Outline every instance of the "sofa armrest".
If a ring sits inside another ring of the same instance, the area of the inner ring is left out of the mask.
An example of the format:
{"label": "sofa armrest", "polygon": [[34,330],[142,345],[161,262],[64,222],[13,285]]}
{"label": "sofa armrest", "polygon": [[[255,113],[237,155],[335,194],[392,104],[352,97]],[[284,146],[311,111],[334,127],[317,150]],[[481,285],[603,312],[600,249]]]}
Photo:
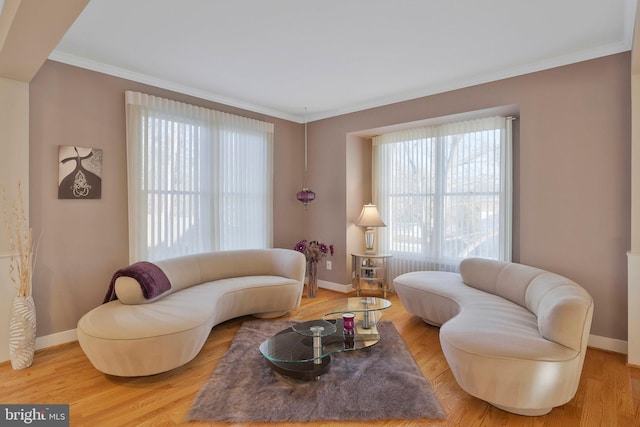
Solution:
{"label": "sofa armrest", "polygon": [[561,344],[581,353],[586,347],[593,313],[593,302],[591,296],[579,286],[567,285],[553,288],[541,300],[537,314],[539,332],[545,339]]}

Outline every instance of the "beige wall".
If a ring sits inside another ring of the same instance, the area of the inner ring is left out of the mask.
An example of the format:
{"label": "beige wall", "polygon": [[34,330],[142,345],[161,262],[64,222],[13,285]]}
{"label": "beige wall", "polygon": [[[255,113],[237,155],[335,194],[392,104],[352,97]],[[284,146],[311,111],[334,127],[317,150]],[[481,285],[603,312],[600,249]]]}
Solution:
{"label": "beige wall", "polygon": [[[23,198],[26,212],[29,213],[29,122],[28,118],[29,104],[29,84],[10,79],[0,78],[0,150],[2,154],[0,158],[0,189],[6,190],[6,201],[0,198],[0,212],[11,208],[12,202],[18,200],[17,184],[22,184]],[[0,278],[0,325],[4,325],[0,329],[0,361],[9,360],[8,337],[8,329],[10,310],[16,291],[9,279],[10,259],[9,238],[5,225],[5,216],[0,213]]]}
{"label": "beige wall", "polygon": [[[303,126],[299,124],[218,104],[55,62],[48,60],[30,84],[31,156],[31,221],[33,229],[42,233],[38,264],[34,276],[34,291],[38,320],[38,336],[74,329],[79,317],[101,303],[113,272],[128,263],[128,245],[124,90],[135,90],[275,123],[274,178],[274,247],[292,247],[299,238],[298,231],[302,228],[303,208],[294,198],[302,183]],[[59,145],[75,145],[103,149],[103,179],[102,200],[57,200],[57,151]]]}
{"label": "beige wall", "polygon": [[[632,127],[632,143],[631,162],[632,166],[631,177],[631,243],[628,258],[628,352],[627,362],[635,366],[640,366],[640,52],[638,48],[640,44],[640,34],[637,30],[634,35],[634,48],[631,55],[631,79],[632,115],[631,119]],[[640,8],[636,13],[636,29],[640,20]]]}
{"label": "beige wall", "polygon": [[[371,139],[352,134],[347,136],[346,141],[346,222],[346,247],[350,249],[342,254],[349,269],[351,261],[350,252],[364,253],[365,249],[364,238],[364,229],[355,225],[364,204],[372,202],[371,192],[372,174],[372,148]],[[320,266],[321,271],[325,266]]]}
{"label": "beige wall", "polygon": [[[506,105],[519,105],[519,144],[515,154],[516,212],[514,258],[521,262],[558,272],[578,281],[590,291],[596,301],[592,334],[623,340],[627,339],[626,252],[630,246],[630,57],[627,53],[309,123],[309,187],[318,194],[306,213],[293,196],[302,186],[303,152],[303,126],[297,124],[209,102],[58,63],[48,61],[32,81],[30,90],[31,220],[35,230],[42,232],[41,251],[34,281],[39,336],[74,328],[80,315],[100,303],[112,272],[127,262],[126,194],[123,90],[136,90],[274,122],[276,135],[275,170],[274,245],[288,248],[303,237],[334,244],[336,251],[331,272],[320,266],[320,279],[343,284],[349,282],[349,253],[355,250],[353,222],[368,195],[357,187],[367,179],[368,158],[362,140],[349,134],[368,129]],[[82,145],[104,149],[103,199],[95,201],[57,200],[57,145]]]}
{"label": "beige wall", "polygon": [[630,245],[630,53],[625,53],[567,66],[314,122],[309,124],[310,166],[309,184],[319,196],[309,213],[310,236],[335,245],[337,252],[332,271],[320,270],[321,279],[342,283],[349,282],[349,267],[346,254],[358,249],[347,246],[346,231],[353,225],[346,215],[352,199],[347,192],[350,185],[345,180],[354,165],[339,160],[347,157],[347,135],[352,132],[477,110],[515,104],[519,106],[519,143],[515,155],[515,189],[514,260],[563,274],[583,285],[594,296],[595,308],[592,334],[623,340],[627,340],[627,302],[626,253]]}

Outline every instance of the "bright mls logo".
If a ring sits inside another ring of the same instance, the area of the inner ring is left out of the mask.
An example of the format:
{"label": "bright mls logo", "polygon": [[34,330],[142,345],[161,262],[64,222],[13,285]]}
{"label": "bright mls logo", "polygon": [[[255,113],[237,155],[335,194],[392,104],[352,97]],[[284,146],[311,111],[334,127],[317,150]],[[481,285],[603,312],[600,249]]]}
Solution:
{"label": "bright mls logo", "polygon": [[34,426],[69,427],[69,404],[37,405],[4,405],[0,404],[0,426],[22,426],[29,425]]}

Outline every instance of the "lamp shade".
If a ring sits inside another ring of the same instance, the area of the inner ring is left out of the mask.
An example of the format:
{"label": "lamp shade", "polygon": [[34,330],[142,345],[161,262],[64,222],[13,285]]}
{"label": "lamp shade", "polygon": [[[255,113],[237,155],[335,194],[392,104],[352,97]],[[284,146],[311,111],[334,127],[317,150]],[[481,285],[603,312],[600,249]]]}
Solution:
{"label": "lamp shade", "polygon": [[369,204],[364,205],[361,213],[356,223],[357,226],[368,227],[387,227],[382,220],[376,206],[377,205]]}

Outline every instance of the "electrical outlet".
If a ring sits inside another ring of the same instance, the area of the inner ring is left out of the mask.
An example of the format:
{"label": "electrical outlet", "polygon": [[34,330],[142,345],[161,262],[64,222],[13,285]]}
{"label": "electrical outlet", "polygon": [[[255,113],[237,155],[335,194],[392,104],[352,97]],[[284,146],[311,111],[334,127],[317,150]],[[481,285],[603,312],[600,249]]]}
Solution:
{"label": "electrical outlet", "polygon": [[326,268],[327,270],[331,270],[332,268],[332,261],[326,261]]}

